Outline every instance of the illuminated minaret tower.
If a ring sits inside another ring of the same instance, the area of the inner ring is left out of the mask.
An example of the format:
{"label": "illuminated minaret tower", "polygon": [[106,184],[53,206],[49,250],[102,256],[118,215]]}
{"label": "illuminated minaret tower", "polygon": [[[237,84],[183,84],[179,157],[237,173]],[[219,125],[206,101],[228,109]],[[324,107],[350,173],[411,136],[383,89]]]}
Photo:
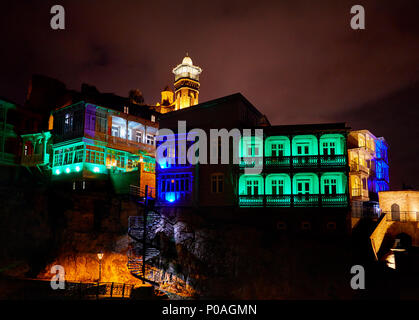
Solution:
{"label": "illuminated minaret tower", "polygon": [[194,66],[191,58],[186,54],[181,64],[177,65],[173,70],[175,77],[174,87],[175,89],[175,110],[177,110],[189,107],[198,104],[199,88],[200,88],[199,75],[201,74],[202,70],[199,66]]}

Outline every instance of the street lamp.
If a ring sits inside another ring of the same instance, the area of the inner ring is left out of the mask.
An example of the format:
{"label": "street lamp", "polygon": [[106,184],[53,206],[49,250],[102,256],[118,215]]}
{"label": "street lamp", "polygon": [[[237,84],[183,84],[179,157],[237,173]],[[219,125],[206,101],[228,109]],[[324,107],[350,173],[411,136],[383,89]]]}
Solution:
{"label": "street lamp", "polygon": [[97,253],[97,256],[99,260],[99,278],[98,282],[102,281],[101,280],[101,271],[102,261],[104,254],[102,252],[98,252],[100,253]]}

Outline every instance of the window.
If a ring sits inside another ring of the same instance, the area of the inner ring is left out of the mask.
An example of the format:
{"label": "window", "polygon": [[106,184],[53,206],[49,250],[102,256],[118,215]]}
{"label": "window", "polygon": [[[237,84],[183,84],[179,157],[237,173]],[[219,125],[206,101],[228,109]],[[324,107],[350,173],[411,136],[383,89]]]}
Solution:
{"label": "window", "polygon": [[297,194],[309,194],[310,192],[310,181],[308,180],[298,180],[297,183]]}
{"label": "window", "polygon": [[112,133],[111,131],[112,136],[119,137],[120,137],[120,127],[116,126],[112,126]]}
{"label": "window", "polygon": [[73,157],[74,153],[72,152],[73,150],[73,148],[67,148],[65,149],[64,150],[64,163],[63,163],[64,165],[73,163]]}
{"label": "window", "polygon": [[222,174],[213,174],[211,177],[211,187],[212,193],[222,193],[224,189],[224,175]]}
{"label": "window", "polygon": [[246,187],[247,195],[258,195],[259,193],[259,181],[257,180],[250,180],[250,179],[246,181]]}
{"label": "window", "polygon": [[63,157],[63,149],[57,149],[59,150],[55,150],[54,153],[53,166],[60,166],[62,165]]}
{"label": "window", "polygon": [[69,113],[67,113],[66,115],[65,113],[64,124],[64,133],[71,132],[73,127],[73,114]]}
{"label": "window", "polygon": [[128,106],[124,106],[124,113],[128,114],[129,112],[129,107]]}
{"label": "window", "polygon": [[190,187],[191,189],[191,176],[188,174],[172,174],[170,175],[162,175],[160,182],[160,187],[159,185],[160,190],[159,197],[164,200],[171,202],[181,199],[185,199],[187,195],[191,192]]}
{"label": "window", "polygon": [[96,119],[96,131],[103,133],[106,133],[107,131],[107,120],[106,115],[99,115],[99,113]]}
{"label": "window", "polygon": [[337,179],[331,178],[326,178],[328,179],[324,179],[324,193],[327,195],[335,195],[337,192]]}
{"label": "window", "polygon": [[29,148],[27,144],[25,144],[24,149],[24,155],[27,156],[28,154],[28,150]]}
{"label": "window", "polygon": [[284,145],[282,144],[272,144],[271,147],[272,156],[275,157],[283,157],[284,155]]}
{"label": "window", "polygon": [[327,230],[331,231],[336,230],[336,223],[334,222],[328,222],[326,226]]}
{"label": "window", "polygon": [[105,163],[103,148],[100,148],[92,146],[87,146],[86,153],[86,162],[91,163],[101,164],[104,165]]}
{"label": "window", "polygon": [[143,141],[143,136],[142,132],[137,130],[135,133],[135,138],[136,142],[142,143]]}
{"label": "window", "polygon": [[367,180],[368,179],[364,178],[362,180],[362,185],[364,190],[367,190]]}
{"label": "window", "polygon": [[322,145],[323,151],[323,155],[332,155],[332,156],[336,154],[336,146],[335,142],[323,142]]}
{"label": "window", "polygon": [[361,183],[359,178],[357,177],[353,177],[352,195],[353,197],[360,196],[361,196]]}
{"label": "window", "polygon": [[147,134],[146,137],[146,143],[150,145],[154,145],[154,142],[155,140],[153,135]]}
{"label": "window", "polygon": [[275,195],[283,195],[284,193],[284,180],[278,179],[274,179],[276,180],[272,180],[272,194]]}
{"label": "window", "polygon": [[297,145],[297,155],[308,155],[309,153],[309,144],[303,143],[305,144],[302,143],[298,144]]}
{"label": "window", "polygon": [[301,223],[301,229],[304,230],[309,230],[311,229],[311,225],[310,222],[305,221]]}
{"label": "window", "polygon": [[253,157],[261,155],[259,153],[259,146],[253,143],[247,146],[247,154],[249,157]]}
{"label": "window", "polygon": [[155,122],[155,116],[153,115],[151,115],[151,121],[154,122]]}
{"label": "window", "polygon": [[78,146],[75,149],[74,163],[78,163],[83,162],[84,146],[82,145]]}

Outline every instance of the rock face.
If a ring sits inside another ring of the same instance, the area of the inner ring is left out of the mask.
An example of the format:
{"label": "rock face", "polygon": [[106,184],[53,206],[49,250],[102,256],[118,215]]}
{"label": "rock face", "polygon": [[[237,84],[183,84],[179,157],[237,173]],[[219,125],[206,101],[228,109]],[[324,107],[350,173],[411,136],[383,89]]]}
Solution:
{"label": "rock face", "polygon": [[[178,212],[176,214],[160,209],[161,217],[149,222],[152,241],[160,250],[160,255],[147,262],[162,272],[175,275],[177,284],[185,291],[196,297],[205,298],[260,299],[323,299],[351,297],[352,292],[349,284],[350,276],[350,249],[344,240],[335,237],[316,238],[311,235],[303,234],[297,236],[283,235],[274,230],[245,225],[238,222],[215,221],[204,218],[198,212],[194,215]],[[151,276],[153,281],[162,283],[159,278]],[[172,292],[170,287],[167,291]]]}
{"label": "rock face", "polygon": [[[307,234],[291,235],[279,232],[272,227],[262,228],[240,218],[234,221],[216,220],[212,214],[203,215],[200,211],[161,211],[160,215],[148,223],[151,243],[159,250],[159,255],[150,258],[146,264],[147,279],[157,282],[160,288],[174,298],[184,297],[248,299],[322,299],[350,297],[352,292],[350,288],[350,249],[345,239],[333,237],[317,238]],[[23,260],[29,267],[27,276],[51,279],[50,267],[57,264],[65,267],[66,279],[76,281],[97,281],[99,274],[98,252],[104,252],[101,281],[140,285],[141,281],[132,276],[127,268],[128,250],[137,244],[127,236],[129,216],[141,215],[141,209],[128,199],[109,193],[92,190],[84,193],[61,191],[53,186],[40,186],[34,182],[30,183],[19,178],[14,180],[23,183],[8,184],[0,188],[2,241],[2,267],[11,266],[16,260]],[[263,219],[262,215],[258,214],[258,219]]]}
{"label": "rock face", "polygon": [[[68,253],[62,255],[55,259],[53,263],[50,264],[37,276],[42,279],[51,279],[52,275],[50,272],[52,265],[60,265],[64,267],[65,271],[65,278],[67,281],[96,282],[99,278],[99,261],[96,253]],[[127,268],[127,257],[126,253],[117,253],[107,251],[104,255],[102,261],[101,282],[113,282],[130,284],[135,285],[141,285],[141,281],[133,277],[129,272]]]}

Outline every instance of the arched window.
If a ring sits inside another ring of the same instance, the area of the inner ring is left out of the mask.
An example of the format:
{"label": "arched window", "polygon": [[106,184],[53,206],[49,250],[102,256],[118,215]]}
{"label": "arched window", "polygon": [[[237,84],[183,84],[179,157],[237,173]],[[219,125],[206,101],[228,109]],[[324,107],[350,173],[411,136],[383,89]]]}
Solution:
{"label": "arched window", "polygon": [[359,177],[357,176],[352,176],[351,178],[352,182],[352,186],[351,191],[352,197],[356,197],[361,196],[361,181]]}
{"label": "arched window", "polygon": [[318,153],[318,143],[317,138],[313,135],[297,135],[299,136],[295,136],[292,140],[292,152],[293,156],[298,156],[317,155]]}
{"label": "arched window", "polygon": [[342,155],[344,154],[345,144],[345,138],[343,135],[339,134],[325,134],[320,137],[320,154],[323,155]]}
{"label": "arched window", "polygon": [[272,157],[277,157],[290,156],[290,141],[288,137],[284,136],[270,136],[272,137],[268,137],[265,141],[265,156]]}
{"label": "arched window", "polygon": [[239,180],[239,194],[242,195],[263,195],[264,193],[264,181],[262,176],[258,175],[242,175]]}
{"label": "arched window", "polygon": [[288,174],[269,174],[266,178],[266,194],[271,195],[278,195],[291,194],[291,182],[290,178]]}
{"label": "arched window", "polygon": [[313,173],[298,173],[294,175],[293,180],[293,194],[297,194],[296,195],[300,194],[304,195],[305,194],[319,194],[319,180],[317,175]]}
{"label": "arched window", "polygon": [[397,221],[401,220],[400,219],[400,206],[397,204],[395,203],[391,205],[391,214],[392,220]]}
{"label": "arched window", "polygon": [[327,195],[331,195],[342,194],[346,192],[346,178],[344,174],[339,172],[334,173],[332,172],[327,172],[322,175],[321,180],[321,193]]}

